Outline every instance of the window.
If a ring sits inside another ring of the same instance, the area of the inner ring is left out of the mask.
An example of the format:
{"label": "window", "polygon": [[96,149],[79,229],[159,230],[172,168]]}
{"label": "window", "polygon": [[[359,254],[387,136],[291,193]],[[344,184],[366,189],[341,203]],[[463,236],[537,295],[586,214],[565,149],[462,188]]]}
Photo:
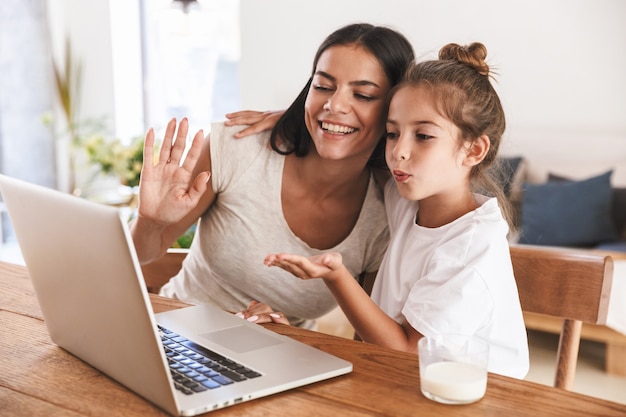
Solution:
{"label": "window", "polygon": [[189,117],[192,133],[201,128],[208,132],[211,121],[223,119],[225,113],[239,109],[238,69],[239,57],[239,2],[235,0],[186,1],[176,0],[142,0],[144,75],[144,110],[146,127],[162,127],[173,117]]}

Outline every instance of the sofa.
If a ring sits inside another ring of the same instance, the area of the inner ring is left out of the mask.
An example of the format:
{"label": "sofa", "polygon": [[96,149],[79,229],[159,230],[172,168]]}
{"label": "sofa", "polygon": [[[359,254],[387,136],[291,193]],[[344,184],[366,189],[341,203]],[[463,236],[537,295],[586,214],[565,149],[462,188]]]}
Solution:
{"label": "sofa", "polygon": [[586,178],[579,178],[557,173],[549,172],[545,181],[538,183],[528,181],[528,163],[523,156],[500,158],[501,171],[505,172],[498,178],[502,183],[512,208],[513,220],[516,226],[510,237],[511,243],[602,250],[626,253],[626,187],[614,186],[611,180],[615,170],[610,169]]}
{"label": "sofa", "polygon": [[[513,218],[518,230],[509,237],[512,245],[532,245],[567,248],[573,251],[587,251],[611,256],[614,261],[614,270],[607,322],[603,325],[583,325],[582,338],[602,342],[606,347],[605,370],[609,373],[626,377],[626,135],[591,132],[574,132],[516,131],[505,138],[501,152],[502,174],[499,178],[513,206]],[[558,334],[561,325],[559,321],[533,314],[525,314],[526,328]]]}

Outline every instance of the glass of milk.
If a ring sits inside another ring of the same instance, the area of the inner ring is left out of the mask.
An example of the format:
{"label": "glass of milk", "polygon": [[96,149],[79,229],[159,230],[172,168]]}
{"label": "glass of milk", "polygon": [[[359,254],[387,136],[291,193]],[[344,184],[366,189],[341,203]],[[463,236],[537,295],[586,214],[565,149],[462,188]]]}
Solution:
{"label": "glass of milk", "polygon": [[418,343],[418,348],[421,388],[423,395],[432,400],[447,404],[467,404],[480,400],[485,394],[487,382],[487,371],[489,352],[489,345],[484,341],[475,337],[449,334],[443,334],[435,336],[421,338]]}

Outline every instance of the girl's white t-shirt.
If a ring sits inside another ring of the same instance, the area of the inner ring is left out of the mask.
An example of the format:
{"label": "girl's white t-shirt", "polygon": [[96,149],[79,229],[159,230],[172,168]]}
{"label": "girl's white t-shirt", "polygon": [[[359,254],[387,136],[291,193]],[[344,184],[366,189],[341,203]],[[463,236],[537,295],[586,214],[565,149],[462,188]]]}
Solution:
{"label": "girl's white t-shirt", "polygon": [[415,223],[419,203],[401,198],[394,183],[391,179],[385,187],[385,203],[390,231],[390,242],[376,279],[371,298],[391,317],[400,324],[405,320],[424,336],[446,333],[475,335],[490,343],[489,371],[518,378],[524,378],[529,368],[528,343],[519,297],[512,267],[507,239],[508,226],[501,213],[496,199],[475,195],[480,207],[453,222],[438,228],[424,228]]}

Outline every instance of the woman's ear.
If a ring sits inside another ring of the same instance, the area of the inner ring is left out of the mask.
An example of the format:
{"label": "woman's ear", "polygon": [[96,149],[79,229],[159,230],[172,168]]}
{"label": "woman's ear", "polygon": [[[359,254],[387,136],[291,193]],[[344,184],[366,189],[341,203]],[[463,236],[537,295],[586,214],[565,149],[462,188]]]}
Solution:
{"label": "woman's ear", "polygon": [[490,147],[490,141],[488,135],[482,135],[474,140],[467,149],[467,153],[464,160],[464,164],[468,166],[475,166],[479,164],[486,156],[489,151]]}

